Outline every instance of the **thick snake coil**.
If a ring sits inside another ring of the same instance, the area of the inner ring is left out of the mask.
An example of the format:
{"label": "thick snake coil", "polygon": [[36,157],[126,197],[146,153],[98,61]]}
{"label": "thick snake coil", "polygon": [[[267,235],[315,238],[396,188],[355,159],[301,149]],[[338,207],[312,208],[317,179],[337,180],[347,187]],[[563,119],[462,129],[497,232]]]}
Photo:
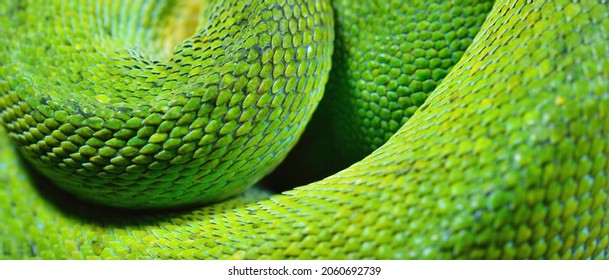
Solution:
{"label": "thick snake coil", "polygon": [[[13,1],[0,4],[0,105],[3,129],[0,135],[0,257],[5,258],[145,259],[168,258],[306,259],[499,258],[608,258],[609,250],[609,10],[607,1],[496,1],[487,17],[482,16],[490,5],[464,3],[439,4],[428,10],[447,12],[446,17],[423,12],[404,23],[390,12],[411,4],[416,11],[423,2],[401,3],[395,1],[383,9],[347,1],[220,1],[183,7],[169,1],[153,6],[154,1]],[[273,170],[295,143],[320,98],[329,75],[326,97],[351,87],[364,111],[360,126],[382,132],[351,147],[378,145],[399,120],[406,122],[385,144],[354,165],[318,182],[273,195],[256,188],[224,201]],[[412,30],[405,36],[365,43],[350,43],[349,36],[370,22],[387,24],[391,33]],[[97,203],[128,208],[190,207],[176,210],[133,211],[82,202],[73,195]],[[364,10],[375,11],[375,17],[353,16]],[[333,73],[328,74],[334,44]],[[379,112],[379,117],[372,116],[366,110]],[[472,42],[464,53],[458,49]],[[220,201],[209,206],[192,205]],[[452,4],[476,7],[453,8]],[[474,25],[485,18],[479,30]],[[200,23],[187,22],[200,17]]]}

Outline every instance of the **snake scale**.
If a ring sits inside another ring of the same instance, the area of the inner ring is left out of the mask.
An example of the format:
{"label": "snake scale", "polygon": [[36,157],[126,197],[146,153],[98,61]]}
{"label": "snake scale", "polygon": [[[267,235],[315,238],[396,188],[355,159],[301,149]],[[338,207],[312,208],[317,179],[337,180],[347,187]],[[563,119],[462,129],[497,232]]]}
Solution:
{"label": "snake scale", "polygon": [[[359,4],[352,1],[265,0],[261,1],[27,1],[12,0],[0,2],[0,198],[0,257],[6,259],[553,259],[607,259],[609,252],[609,39],[609,8],[606,1],[525,0],[471,1],[371,1]],[[243,190],[275,169],[298,140],[323,95],[323,100],[313,119],[327,134],[311,152],[331,159],[336,154],[373,152],[345,169],[319,181],[274,194],[259,186]]]}

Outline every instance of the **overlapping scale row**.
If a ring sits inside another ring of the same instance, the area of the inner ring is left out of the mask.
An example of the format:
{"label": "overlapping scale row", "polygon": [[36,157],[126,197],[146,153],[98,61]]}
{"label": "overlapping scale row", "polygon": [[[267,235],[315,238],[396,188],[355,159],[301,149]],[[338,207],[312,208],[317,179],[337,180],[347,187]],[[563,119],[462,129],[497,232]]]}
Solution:
{"label": "overlapping scale row", "polygon": [[498,0],[468,51],[413,117],[383,146],[364,160],[329,178],[285,193],[264,198],[265,194],[254,192],[232,201],[188,211],[159,214],[125,212],[75,203],[63,193],[54,191],[29,173],[4,134],[0,138],[0,243],[0,257],[8,258],[188,259],[192,258],[241,259],[295,258],[306,259],[421,259],[426,258],[441,259],[609,259],[609,180],[609,81],[609,9],[604,1],[536,1]]}
{"label": "overlapping scale row", "polygon": [[304,141],[288,159],[288,168],[299,167],[309,169],[308,176],[322,178],[360,160],[382,145],[410,118],[463,55],[480,28],[492,6],[493,1],[401,1],[378,1],[370,3],[339,0],[333,2],[336,18],[336,49],[326,94],[303,137]]}
{"label": "overlapping scale row", "polygon": [[152,4],[148,2],[90,1],[20,2],[8,3],[8,10],[24,21],[22,25],[10,24],[13,34],[3,55],[7,60],[4,77],[10,82],[0,97],[2,122],[29,161],[59,186],[89,200],[119,207],[156,208],[218,201],[234,195],[255,182],[275,167],[295,143],[322,95],[329,71],[333,36],[331,9],[327,1],[224,1],[207,5],[195,33],[176,46],[171,54],[162,53],[167,44],[160,36],[170,23],[165,17],[176,16],[183,12],[173,10],[194,8],[176,6],[170,1]]}

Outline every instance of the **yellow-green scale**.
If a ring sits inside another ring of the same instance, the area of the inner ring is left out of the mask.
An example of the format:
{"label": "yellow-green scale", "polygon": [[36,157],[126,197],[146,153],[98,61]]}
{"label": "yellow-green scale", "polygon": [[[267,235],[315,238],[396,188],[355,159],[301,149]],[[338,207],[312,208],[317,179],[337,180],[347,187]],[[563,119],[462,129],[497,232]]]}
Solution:
{"label": "yellow-green scale", "polygon": [[216,202],[238,194],[272,170],[295,143],[321,97],[330,67],[333,33],[330,3],[311,1],[219,1],[206,7],[211,10],[193,35],[176,46],[171,55],[165,58],[155,50],[155,40],[148,46],[142,41],[163,27],[163,17],[154,16],[166,12],[174,2],[158,3],[157,9],[146,4],[143,10],[138,3],[93,1],[15,2],[5,4],[14,17],[27,19],[24,24],[6,26],[13,32],[3,57],[7,59],[7,78],[14,82],[0,96],[2,120],[10,135],[19,145],[23,155],[41,172],[61,187],[82,198],[102,204],[128,208],[163,208]]}
{"label": "yellow-green scale", "polygon": [[329,82],[324,96],[300,142],[279,169],[269,180],[273,184],[303,184],[328,176],[360,160],[386,142],[416,111],[461,57],[476,35],[492,6],[493,1],[399,1],[377,1],[369,3],[346,1],[333,1],[336,24],[335,48]]}
{"label": "yellow-green scale", "polygon": [[[609,114],[609,45],[609,10],[603,1],[522,1],[500,0],[495,5],[473,42],[460,60],[408,122],[385,144],[365,159],[329,178],[277,195],[266,197],[264,193],[248,193],[235,200],[181,212],[151,213],[133,213],[74,203],[72,198],[47,186],[26,168],[4,132],[0,138],[0,204],[0,255],[4,258],[211,258],[390,259],[397,258],[472,259],[485,258],[526,259],[607,259],[609,251],[608,196]],[[2,75],[2,89],[12,88],[11,80]],[[3,64],[0,73],[10,72]]]}

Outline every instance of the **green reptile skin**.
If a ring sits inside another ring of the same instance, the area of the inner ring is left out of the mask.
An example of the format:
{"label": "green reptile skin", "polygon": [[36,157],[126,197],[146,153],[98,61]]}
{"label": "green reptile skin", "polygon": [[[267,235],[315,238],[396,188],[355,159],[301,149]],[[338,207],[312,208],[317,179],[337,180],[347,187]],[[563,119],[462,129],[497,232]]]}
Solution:
{"label": "green reptile skin", "polygon": [[[12,22],[6,36],[4,77],[8,81],[0,102],[2,120],[23,154],[34,166],[58,185],[88,200],[119,207],[138,208],[157,208],[214,202],[233,196],[263,177],[281,161],[300,134],[321,97],[330,67],[333,31],[330,5],[324,1],[278,5],[273,1],[221,1],[213,5],[196,33],[178,45],[168,58],[154,48],[160,26],[168,24],[162,15],[171,14],[172,2],[140,1],[119,2],[93,1],[54,1],[16,1],[6,7]],[[147,39],[154,43],[143,44]]]}
{"label": "green reptile skin", "polygon": [[[352,166],[323,180],[275,196],[253,188],[234,199],[195,209],[165,212],[136,212],[106,208],[78,202],[68,193],[58,190],[30,171],[4,133],[0,138],[0,206],[0,250],[2,258],[114,258],[123,259],[184,258],[259,259],[274,258],[320,258],[433,259],[490,258],[604,259],[609,257],[609,140],[609,9],[606,1],[522,1],[498,0],[466,52],[419,109],[382,147]],[[6,47],[2,51],[1,86],[2,91],[34,91],[13,80]],[[13,23],[16,16],[0,18],[3,27]],[[16,39],[3,36],[4,45],[16,44]],[[7,6],[0,6],[0,14],[7,15]]]}
{"label": "green reptile skin", "polygon": [[375,3],[333,0],[335,15],[335,30],[334,53],[330,81],[320,104],[300,141],[275,173],[267,179],[273,185],[297,185],[321,179],[345,168],[366,156],[386,142],[413,114],[462,56],[486,18],[493,1],[439,1],[375,1]]}
{"label": "green reptile skin", "polygon": [[337,171],[365,157],[386,142],[413,114],[462,56],[486,18],[493,1],[380,1],[373,3],[336,0],[332,2],[336,15],[336,28],[335,51],[330,79],[326,92],[303,138],[311,143],[305,152],[308,163],[307,170],[320,170]]}

